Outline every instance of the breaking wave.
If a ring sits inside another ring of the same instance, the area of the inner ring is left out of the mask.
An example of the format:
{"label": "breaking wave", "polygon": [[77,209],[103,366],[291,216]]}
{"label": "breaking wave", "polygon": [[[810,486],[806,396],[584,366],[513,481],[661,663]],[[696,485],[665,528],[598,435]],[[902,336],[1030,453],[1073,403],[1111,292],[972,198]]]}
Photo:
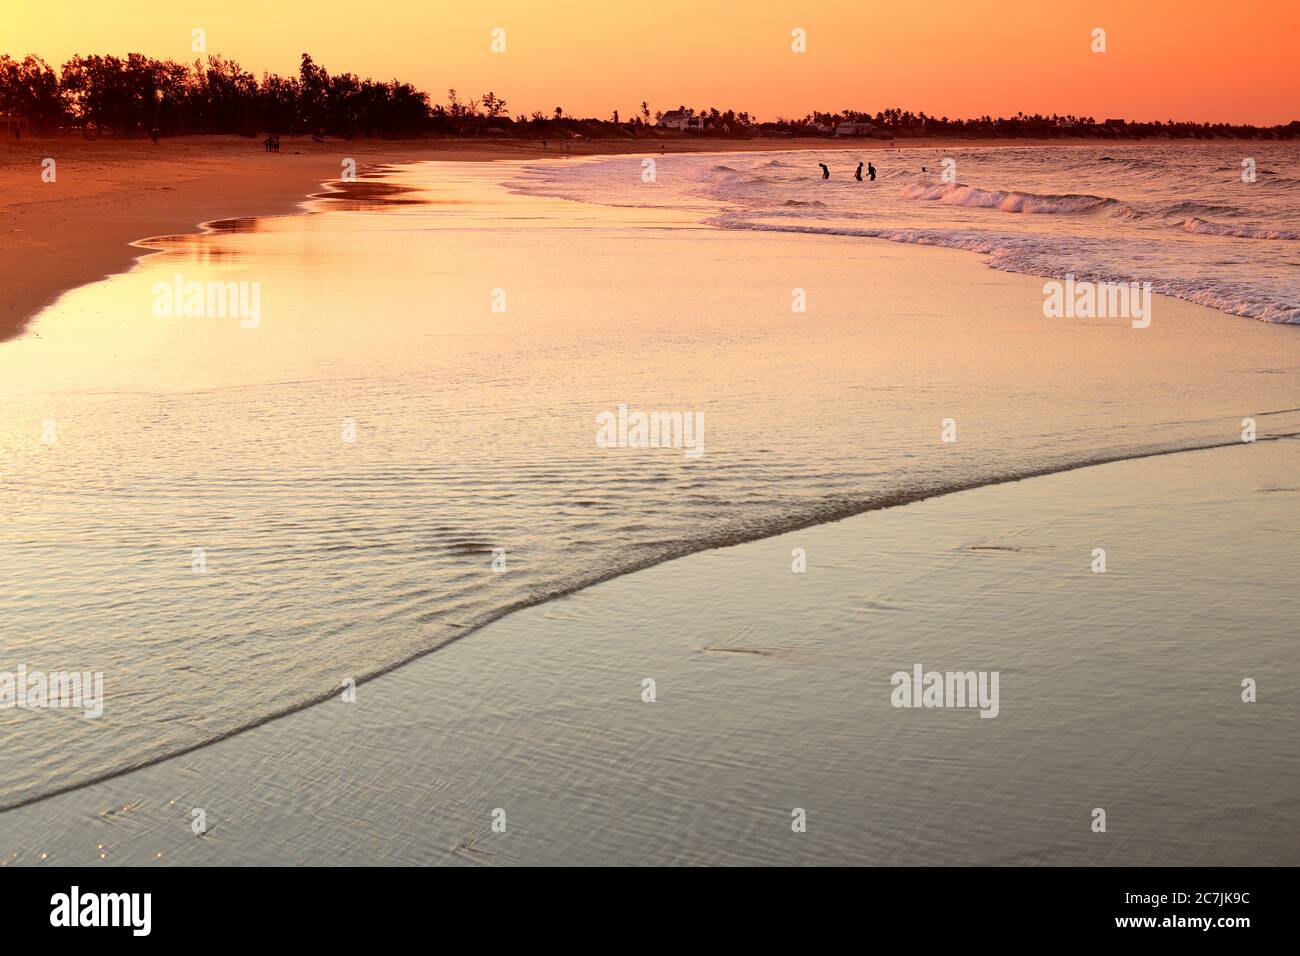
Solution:
{"label": "breaking wave", "polygon": [[1104,283],[1150,282],[1152,291],[1234,315],[1280,324],[1300,324],[1300,304],[1240,283],[1209,278],[1159,278],[1096,261],[1087,254],[1096,250],[1096,242],[1065,243],[1048,237],[908,228],[852,227],[755,222],[741,217],[721,216],[708,221],[714,226],[730,229],[871,238],[901,243],[956,249],[987,256],[989,266],[1000,271],[1062,279],[1071,274],[1081,281]]}
{"label": "breaking wave", "polygon": [[959,183],[942,184],[912,184],[903,190],[903,198],[933,201],[947,204],[979,208],[995,208],[1006,212],[1036,214],[1055,214],[1088,213],[1119,204],[1117,200],[1105,197],[1078,194],[1046,195],[1015,191],[987,190]]}
{"label": "breaking wave", "polygon": [[1195,234],[1223,236],[1252,239],[1294,241],[1300,241],[1300,232],[1252,226],[1240,226],[1218,223],[1194,217],[1186,220],[1183,225],[1184,231]]}
{"label": "breaking wave", "polygon": [[[663,205],[699,213],[706,222],[723,227],[870,238],[967,250],[986,256],[991,268],[1058,279],[1070,273],[1097,281],[1150,281],[1153,290],[1230,314],[1278,323],[1300,324],[1300,277],[1291,243],[1300,238],[1300,180],[1289,175],[1300,163],[1295,144],[1253,144],[1258,180],[1243,183],[1240,147],[1229,144],[1074,147],[985,148],[948,145],[900,150],[818,149],[673,157],[670,171],[649,191],[641,185],[638,157],[529,167],[520,191],[623,206],[651,195]],[[853,169],[869,156],[877,168],[877,181],[856,182]],[[959,169],[961,181],[941,182],[939,170]],[[831,176],[823,178],[819,163],[826,163]]]}

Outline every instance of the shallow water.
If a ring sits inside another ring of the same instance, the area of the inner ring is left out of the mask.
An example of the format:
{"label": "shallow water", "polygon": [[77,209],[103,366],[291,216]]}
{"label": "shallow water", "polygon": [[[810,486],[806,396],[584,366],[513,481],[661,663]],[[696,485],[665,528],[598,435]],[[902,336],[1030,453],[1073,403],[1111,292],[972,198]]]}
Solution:
{"label": "shallow water", "polygon": [[[505,611],[686,552],[767,535],[916,497],[1110,458],[1239,441],[1242,417],[1256,417],[1262,438],[1300,431],[1295,330],[1159,302],[1148,330],[1109,320],[1047,321],[1036,281],[992,274],[965,254],[854,240],[715,229],[688,210],[622,209],[512,194],[501,182],[524,174],[518,166],[431,163],[383,172],[386,189],[314,204],[312,215],[262,220],[166,241],[133,272],[74,291],[43,313],[28,336],[0,347],[0,669],[102,670],[108,699],[98,721],[67,711],[0,710],[0,808],[197,746],[301,705],[454,639]],[[705,451],[596,447],[596,417],[625,403],[632,408],[705,414]],[[235,317],[157,317],[153,306],[178,274],[187,281],[259,282],[257,327]],[[791,313],[791,289],[807,290],[808,312]],[[956,443],[939,440],[946,418],[956,421]],[[504,549],[505,571],[493,571],[494,549]]]}
{"label": "shallow water", "polygon": [[[617,204],[718,210],[714,223],[726,228],[873,238],[961,249],[982,254],[995,269],[1091,282],[1151,282],[1153,290],[1231,313],[1275,322],[1300,323],[1300,148],[1292,143],[1262,143],[965,148],[800,152],[784,154],[656,157],[653,182],[645,182],[641,158],[608,158],[569,170],[548,165],[527,168],[517,187],[530,193]],[[858,160],[873,162],[879,175],[875,182],[853,180]],[[832,178],[823,182],[817,163],[827,162]]]}
{"label": "shallow water", "polygon": [[[1300,593],[1278,584],[1277,569],[1300,561],[1300,441],[1280,441],[1121,462],[956,494],[665,563],[499,620],[475,635],[360,687],[354,703],[333,699],[199,751],[0,816],[0,865],[726,864],[977,865],[1294,865],[1300,858],[1300,757],[1292,742],[1300,711],[1300,669],[1292,650]],[[998,717],[983,720],[974,709],[894,709],[890,675],[924,669],[998,672]],[[198,839],[191,830],[192,808],[205,808],[209,829]],[[1098,545],[1108,550],[1106,574],[1090,570]],[[1240,700],[1245,677],[1257,683],[1257,702]],[[795,807],[807,812],[807,832],[790,829]],[[1105,834],[1090,829],[1097,807],[1108,813]],[[806,571],[791,573],[793,549],[806,552]],[[496,808],[507,814],[504,834],[490,829]],[[645,678],[655,680],[655,702],[643,700]]]}

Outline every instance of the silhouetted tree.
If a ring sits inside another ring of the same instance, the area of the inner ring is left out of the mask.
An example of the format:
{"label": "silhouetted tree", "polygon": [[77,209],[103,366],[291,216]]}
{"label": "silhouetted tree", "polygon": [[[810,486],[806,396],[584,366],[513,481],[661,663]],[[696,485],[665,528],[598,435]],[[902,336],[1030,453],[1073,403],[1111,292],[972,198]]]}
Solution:
{"label": "silhouetted tree", "polygon": [[58,75],[43,59],[30,55],[17,62],[7,55],[0,55],[0,113],[14,114],[26,117],[34,128],[43,129],[56,127],[64,121],[68,112],[68,103]]}
{"label": "silhouetted tree", "polygon": [[[385,82],[345,73],[332,76],[307,53],[302,53],[297,77],[263,73],[260,81],[236,62],[215,54],[188,65],[129,52],[126,56],[74,55],[57,71],[34,55],[20,60],[0,54],[0,112],[24,115],[39,130],[68,124],[126,135],[143,135],[156,128],[167,134],[320,131],[335,135],[399,136],[510,123],[506,100],[490,90],[477,101],[461,102],[455,89],[448,90],[447,105],[432,105],[427,94],[397,79]],[[1092,116],[1017,113],[1011,117],[938,118],[892,107],[875,112],[852,110],[807,112],[802,118],[763,123],[748,112],[711,107],[697,112],[713,130],[725,127],[735,135],[752,135],[755,128],[813,137],[846,122],[871,122],[880,136],[943,135],[953,137],[1004,136],[1122,138],[1242,138],[1293,139],[1300,135],[1300,121],[1266,128],[1236,124],[1165,121],[1100,124]],[[538,110],[514,120],[545,130],[548,115]],[[649,102],[643,100],[632,125],[652,123]],[[566,119],[562,106],[553,109],[553,121]],[[613,111],[609,122],[619,125],[619,112]]]}

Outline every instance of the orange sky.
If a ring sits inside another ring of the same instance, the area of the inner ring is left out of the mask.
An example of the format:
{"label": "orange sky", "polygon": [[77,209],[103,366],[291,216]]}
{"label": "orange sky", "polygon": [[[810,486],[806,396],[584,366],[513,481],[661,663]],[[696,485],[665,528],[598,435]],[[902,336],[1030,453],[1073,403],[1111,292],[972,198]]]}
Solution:
{"label": "orange sky", "polygon": [[[164,58],[191,61],[191,29],[205,28],[208,51],[228,55],[254,71],[295,72],[299,53],[307,51],[331,71],[409,80],[441,100],[452,85],[466,98],[490,89],[507,99],[512,114],[562,106],[573,115],[630,115],[644,98],[657,110],[688,106],[745,109],[766,119],[848,107],[873,112],[890,106],[948,116],[1053,112],[1111,117],[1278,123],[1300,118],[1300,4],[1292,0],[1003,0],[861,0],[816,3],[790,0],[434,0],[363,3],[356,0],[232,0],[162,3],[157,0],[65,0],[43,4],[0,0],[0,53],[36,53],[57,65],[74,53],[137,51]],[[807,31],[807,53],[791,53],[791,29]],[[1094,27],[1107,30],[1107,53],[1089,50]],[[506,30],[506,53],[490,51],[492,28]]]}

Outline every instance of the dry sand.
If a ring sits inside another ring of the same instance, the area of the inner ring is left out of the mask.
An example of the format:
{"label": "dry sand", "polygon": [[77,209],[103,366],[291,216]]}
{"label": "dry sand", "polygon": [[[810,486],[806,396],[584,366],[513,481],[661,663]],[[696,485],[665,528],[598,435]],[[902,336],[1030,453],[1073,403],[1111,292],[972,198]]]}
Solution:
{"label": "dry sand", "polygon": [[[281,154],[266,154],[259,141],[230,137],[191,137],[166,141],[159,148],[137,141],[32,140],[7,146],[0,156],[6,254],[0,261],[0,342],[20,333],[33,314],[63,291],[128,268],[144,251],[129,243],[153,235],[193,231],[199,223],[220,218],[289,212],[324,181],[339,176],[343,156],[362,163],[403,158],[423,150],[431,156],[459,150],[457,144],[411,145],[283,142]],[[56,160],[56,182],[44,183],[40,177],[45,156]],[[484,150],[464,149],[465,158],[487,158]]]}

